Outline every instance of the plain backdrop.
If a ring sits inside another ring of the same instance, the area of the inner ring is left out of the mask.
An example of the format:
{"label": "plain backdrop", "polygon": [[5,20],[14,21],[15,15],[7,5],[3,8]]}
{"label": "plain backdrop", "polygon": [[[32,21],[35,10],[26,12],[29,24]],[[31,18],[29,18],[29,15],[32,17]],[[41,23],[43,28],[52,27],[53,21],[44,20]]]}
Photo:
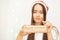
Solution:
{"label": "plain backdrop", "polygon": [[[18,34],[18,33],[20,30],[23,24],[24,25],[26,25],[24,24],[29,25],[31,21],[31,15],[32,3],[37,0],[0,0],[0,40],[16,40],[16,38]],[[47,21],[49,21],[58,28],[58,29],[60,33],[60,0],[44,0],[44,2],[48,5],[49,9],[49,11],[47,13]]]}

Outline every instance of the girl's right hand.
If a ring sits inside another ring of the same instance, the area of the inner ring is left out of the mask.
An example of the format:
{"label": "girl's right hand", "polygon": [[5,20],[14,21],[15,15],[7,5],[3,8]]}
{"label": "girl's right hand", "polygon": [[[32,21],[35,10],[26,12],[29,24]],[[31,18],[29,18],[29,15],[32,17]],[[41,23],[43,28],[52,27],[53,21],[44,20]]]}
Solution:
{"label": "girl's right hand", "polygon": [[29,32],[25,32],[27,31],[25,27],[24,29],[24,26],[27,26],[25,25],[23,26],[22,27],[22,28],[19,33],[21,36],[29,35],[31,33]]}

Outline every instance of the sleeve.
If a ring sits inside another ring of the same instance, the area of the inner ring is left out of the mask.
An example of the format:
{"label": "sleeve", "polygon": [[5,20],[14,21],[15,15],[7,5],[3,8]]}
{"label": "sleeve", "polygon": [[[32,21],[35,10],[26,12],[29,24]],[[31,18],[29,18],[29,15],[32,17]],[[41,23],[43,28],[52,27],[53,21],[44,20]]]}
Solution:
{"label": "sleeve", "polygon": [[51,33],[52,31],[52,34],[53,40],[60,40],[59,32],[57,28],[54,26],[52,29]]}

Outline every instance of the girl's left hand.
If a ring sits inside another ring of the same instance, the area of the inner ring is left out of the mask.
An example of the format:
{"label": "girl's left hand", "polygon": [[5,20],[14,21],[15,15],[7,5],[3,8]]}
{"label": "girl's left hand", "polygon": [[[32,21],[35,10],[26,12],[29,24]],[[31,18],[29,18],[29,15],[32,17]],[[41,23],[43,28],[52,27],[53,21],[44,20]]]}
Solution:
{"label": "girl's left hand", "polygon": [[51,23],[46,21],[43,21],[44,26],[48,27],[47,28],[47,32],[51,32],[52,27],[53,27]]}

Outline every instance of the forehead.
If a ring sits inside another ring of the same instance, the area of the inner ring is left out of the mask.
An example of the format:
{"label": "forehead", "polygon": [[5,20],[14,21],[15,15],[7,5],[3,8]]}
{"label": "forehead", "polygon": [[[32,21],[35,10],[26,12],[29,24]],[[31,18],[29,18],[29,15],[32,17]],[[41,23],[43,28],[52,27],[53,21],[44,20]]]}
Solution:
{"label": "forehead", "polygon": [[34,7],[34,10],[43,10],[42,6],[38,4],[37,3]]}

